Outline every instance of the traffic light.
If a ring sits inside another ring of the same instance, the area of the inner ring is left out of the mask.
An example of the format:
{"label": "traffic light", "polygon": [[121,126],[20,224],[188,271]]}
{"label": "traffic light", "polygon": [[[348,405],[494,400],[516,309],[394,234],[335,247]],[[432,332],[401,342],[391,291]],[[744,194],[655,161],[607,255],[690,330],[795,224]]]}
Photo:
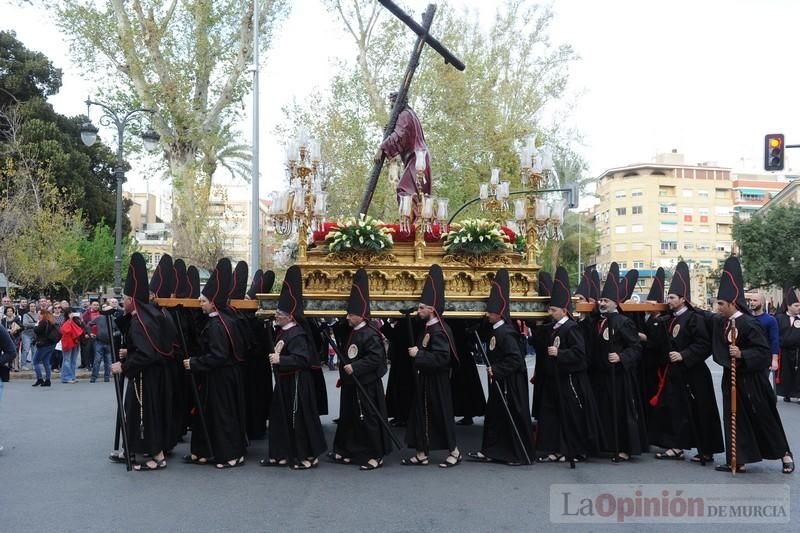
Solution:
{"label": "traffic light", "polygon": [[785,151],[784,134],[769,134],[765,136],[765,151],[764,168],[768,171],[780,171],[784,169],[784,159]]}

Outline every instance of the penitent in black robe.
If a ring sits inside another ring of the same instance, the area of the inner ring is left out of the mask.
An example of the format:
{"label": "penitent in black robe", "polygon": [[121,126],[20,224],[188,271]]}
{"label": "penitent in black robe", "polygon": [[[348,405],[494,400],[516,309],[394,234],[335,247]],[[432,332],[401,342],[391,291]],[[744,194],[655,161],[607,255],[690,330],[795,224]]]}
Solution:
{"label": "penitent in black robe", "polygon": [[[333,452],[350,459],[357,464],[366,464],[369,459],[379,459],[392,451],[390,437],[380,419],[386,420],[386,405],[383,386],[381,378],[386,372],[386,354],[380,333],[369,324],[364,323],[361,327],[350,331],[341,345],[345,360],[340,362],[341,392],[340,417],[333,444]],[[348,363],[352,366],[353,376],[347,374],[343,369]],[[378,409],[378,413],[374,412],[368,403],[365,394]],[[363,386],[365,391],[361,391],[354,381],[354,375]]]}
{"label": "penitent in black robe", "polygon": [[776,315],[778,325],[780,341],[780,349],[779,368],[777,374],[776,385],[777,395],[787,398],[800,397],[800,316],[793,321],[787,314],[781,313]]}
{"label": "penitent in black robe", "polygon": [[[540,389],[538,415],[537,450],[569,456],[587,456],[595,454],[601,449],[602,437],[598,410],[591,384],[587,375],[588,361],[581,325],[569,319],[560,326],[550,322],[543,344],[544,355],[537,371],[537,385]],[[546,346],[557,346],[559,354],[554,358],[547,355]]]}
{"label": "penitent in black robe", "polygon": [[470,324],[464,320],[450,321],[454,334],[452,338],[456,352],[459,356],[458,363],[453,370],[451,378],[451,389],[453,396],[453,403],[454,415],[467,418],[484,416],[486,409],[486,400],[475,360],[472,356],[471,351],[472,342],[466,330]]}
{"label": "penitent in black robe", "polygon": [[[742,314],[734,320],[737,331],[736,343],[743,355],[737,362],[737,464],[755,463],[765,459],[780,459],[790,450],[777,408],[775,394],[769,382],[766,371],[771,363],[770,347],[758,322],[751,316]],[[712,347],[714,360],[724,368],[722,381],[723,415],[722,423],[725,431],[727,464],[730,464],[731,379],[730,372],[729,338],[730,326],[729,320],[715,315],[713,323]]]}
{"label": "penitent in black robe", "polygon": [[[641,346],[636,327],[631,319],[618,313],[610,313],[595,317],[593,323],[591,380],[602,426],[606,435],[605,451],[622,452],[632,455],[638,455],[647,450],[647,434],[638,381],[638,364],[641,358]],[[621,362],[613,364],[608,361],[608,353],[618,353]],[[616,420],[613,418],[616,407]]]}
{"label": "penitent in black robe", "polygon": [[170,382],[167,369],[168,359],[157,352],[153,347],[147,337],[147,333],[138,318],[133,316],[124,335],[127,356],[122,361],[122,370],[128,381],[124,403],[127,425],[129,453],[156,455],[160,452],[167,450],[174,437],[170,432],[168,419],[172,415]]}
{"label": "penitent in black robe", "polygon": [[407,422],[409,415],[414,394],[415,386],[413,360],[408,354],[408,348],[412,345],[414,338],[409,338],[407,322],[410,318],[405,318],[391,324],[387,320],[381,328],[381,332],[389,341],[389,350],[390,366],[386,392],[387,415],[401,423]]}
{"label": "penitent in black robe", "polygon": [[415,391],[405,438],[409,447],[427,453],[433,450],[454,450],[457,446],[456,441],[451,389],[449,376],[453,361],[452,333],[447,325],[441,321],[425,327],[417,343],[418,353],[414,359]]}
{"label": "penitent in black robe", "polygon": [[[204,329],[200,335],[200,349],[201,355],[189,358],[191,371],[204,377],[203,384],[200,393],[209,437],[215,460],[218,464],[243,457],[246,450],[246,436],[243,429],[244,407],[241,391],[242,387],[241,373],[234,355],[225,324],[217,313],[211,313]],[[199,417],[195,415],[192,428],[191,451],[195,456],[207,458],[211,455]]]}
{"label": "penitent in black robe", "polygon": [[313,348],[308,334],[304,328],[298,325],[294,325],[288,329],[279,329],[276,341],[276,348],[279,352],[278,378],[273,392],[270,412],[269,445],[269,458],[276,461],[287,460],[291,464],[319,456],[326,451],[327,447],[319,416],[315,386],[311,371],[312,363],[316,363],[316,352]]}
{"label": "penitent in black robe", "polygon": [[252,336],[251,344],[246,354],[244,381],[246,405],[246,427],[248,438],[252,440],[263,439],[266,435],[266,423],[269,412],[273,387],[267,348],[267,333],[266,328],[272,326],[268,321],[257,319],[254,313],[244,314]]}
{"label": "penitent in black robe", "polygon": [[[489,392],[485,415],[481,449],[482,453],[493,460],[510,463],[527,463],[526,456],[533,461],[533,429],[528,410],[528,386],[527,369],[519,338],[519,334],[511,324],[504,323],[490,332],[487,355],[493,371],[493,381],[489,386]],[[515,432],[503,403],[504,397],[519,435]]]}
{"label": "penitent in black robe", "polygon": [[[659,346],[659,355],[655,358],[655,388],[648,404],[651,410],[648,422],[649,443],[665,448],[689,449],[696,448],[702,455],[710,455],[724,451],[722,431],[711,374],[706,362],[711,352],[710,341],[703,317],[692,309],[687,308],[679,315],[669,314],[660,317],[648,331],[648,344]],[[670,351],[679,352],[684,360],[671,364],[668,355]]]}

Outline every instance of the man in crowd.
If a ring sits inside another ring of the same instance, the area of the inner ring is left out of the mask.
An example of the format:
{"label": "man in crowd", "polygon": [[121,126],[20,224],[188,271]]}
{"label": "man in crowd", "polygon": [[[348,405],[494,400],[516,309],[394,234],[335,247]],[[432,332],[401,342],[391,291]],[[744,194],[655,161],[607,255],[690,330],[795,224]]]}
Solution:
{"label": "man in crowd", "polygon": [[729,472],[733,470],[731,441],[732,429],[732,388],[731,365],[736,364],[736,472],[744,472],[746,464],[758,462],[764,459],[782,459],[782,472],[788,474],[794,472],[794,462],[777,408],[775,394],[769,383],[766,371],[771,365],[771,349],[761,327],[755,318],[749,315],[749,309],[744,297],[742,271],[737,257],[731,256],[725,261],[717,296],[717,314],[713,322],[712,347],[714,360],[723,368],[722,388],[723,400],[723,420],[727,445],[726,450],[726,463],[717,466],[716,470]]}
{"label": "man in crowd", "polygon": [[760,291],[753,291],[747,295],[747,300],[751,314],[761,326],[764,332],[770,348],[772,358],[768,373],[776,372],[778,369],[778,364],[780,348],[780,340],[777,321],[774,316],[766,312],[766,299],[764,293]]}
{"label": "man in crowd", "polygon": [[92,302],[92,309],[84,316],[90,320],[85,320],[87,333],[93,341],[94,347],[94,353],[90,383],[95,383],[99,375],[99,370],[101,362],[104,364],[104,382],[110,382],[110,368],[112,363],[111,342],[111,337],[114,333],[112,324],[112,331],[109,331],[109,321],[105,315],[100,314],[100,303],[96,300]]}
{"label": "man in crowd", "polygon": [[780,338],[780,350],[779,367],[776,374],[776,383],[777,395],[782,396],[785,402],[791,402],[792,397],[800,397],[800,302],[795,288],[790,287],[785,292],[784,301],[785,312],[776,315]]}

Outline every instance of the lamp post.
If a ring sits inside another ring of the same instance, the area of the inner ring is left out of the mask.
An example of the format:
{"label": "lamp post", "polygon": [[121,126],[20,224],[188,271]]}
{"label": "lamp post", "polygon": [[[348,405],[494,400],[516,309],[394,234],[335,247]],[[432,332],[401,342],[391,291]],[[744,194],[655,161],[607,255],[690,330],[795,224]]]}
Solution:
{"label": "lamp post", "polygon": [[[143,113],[154,114],[155,110],[144,108],[137,108],[123,113],[103,103],[97,102],[88,98],[85,102],[87,106],[87,119],[92,105],[102,108],[102,114],[99,120],[101,125],[109,127],[113,125],[117,128],[117,154],[114,172],[116,183],[116,212],[115,235],[114,279],[114,294],[119,298],[121,294],[122,212],[122,185],[125,180],[123,149],[124,129],[130,124],[138,120]],[[87,146],[92,146],[97,140],[98,129],[90,120],[81,125],[80,132],[82,142]],[[140,134],[146,151],[152,152],[158,148],[160,137],[151,127]]]}

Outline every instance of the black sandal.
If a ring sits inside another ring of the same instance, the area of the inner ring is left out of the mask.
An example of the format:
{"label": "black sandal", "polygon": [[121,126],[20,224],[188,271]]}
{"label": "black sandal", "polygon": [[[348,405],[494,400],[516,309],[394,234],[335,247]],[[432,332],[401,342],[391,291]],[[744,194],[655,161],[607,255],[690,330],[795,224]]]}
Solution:
{"label": "black sandal", "polygon": [[713,455],[704,455],[697,453],[699,454],[694,455],[690,461],[694,463],[708,463],[713,462]]}
{"label": "black sandal", "polygon": [[[454,455],[451,453],[446,457],[444,462],[437,465],[441,468],[451,468],[456,466],[461,463],[463,458],[463,454],[459,451],[458,455]],[[455,459],[455,462],[448,462],[449,457]]]}
{"label": "black sandal", "polygon": [[680,450],[676,453],[674,448],[670,448],[663,452],[659,452],[655,454],[655,459],[662,460],[684,460],[684,451]]}
{"label": "black sandal", "polygon": [[245,462],[244,457],[240,457],[239,459],[234,462],[234,464],[230,464],[229,462],[218,464],[215,465],[217,469],[222,470],[222,469],[226,469],[238,467],[244,465]]}
{"label": "black sandal", "polygon": [[[314,468],[316,465],[312,462],[307,460],[296,463],[292,465],[292,470],[306,470]],[[308,465],[304,464],[308,462]]]}
{"label": "black sandal", "polygon": [[617,463],[630,461],[630,456],[623,455],[623,453],[618,453],[617,455],[612,458],[612,462]]}
{"label": "black sandal", "polygon": [[540,463],[563,462],[565,462],[565,456],[558,454],[549,454],[549,455],[537,457],[535,462]]}
{"label": "black sandal", "polygon": [[[731,466],[728,464],[721,464],[715,466],[715,471],[731,473]],[[736,473],[746,473],[745,465],[738,465],[736,469]]]}
{"label": "black sandal", "polygon": [[368,462],[365,464],[360,466],[360,470],[363,471],[368,471],[377,469],[383,466],[383,460],[382,458],[378,460],[376,460],[376,465],[373,465]]}
{"label": "black sandal", "polygon": [[[795,464],[793,460],[793,456],[791,452],[787,452],[785,456],[782,459],[782,472],[785,474],[790,474],[794,472],[795,468]],[[785,459],[788,457],[790,460],[787,462]]]}
{"label": "black sandal", "polygon": [[191,454],[182,456],[182,461],[187,464],[205,465],[209,463],[208,459]]}
{"label": "black sandal", "polygon": [[288,466],[288,461],[285,459],[275,460],[277,459],[268,458],[270,459],[262,459],[259,461],[259,465],[265,467],[284,467]]}
{"label": "black sandal", "polygon": [[483,454],[483,453],[479,451],[477,452],[468,452],[467,455],[468,460],[476,462],[488,463],[493,462],[493,459]]}
{"label": "black sandal", "polygon": [[123,453],[122,455],[115,453],[111,453],[108,458],[111,462],[118,463],[126,463],[126,457]]}
{"label": "black sandal", "polygon": [[167,467],[166,458],[159,461],[153,460],[151,461],[157,465],[154,467],[149,466],[148,463],[150,461],[143,463],[145,464],[140,464],[134,465],[133,470],[138,471],[154,471],[164,469]]}
{"label": "black sandal", "polygon": [[332,452],[328,452],[327,456],[333,463],[348,465],[352,463],[352,460],[339,454]]}
{"label": "black sandal", "polygon": [[407,459],[401,459],[401,465],[410,466],[425,466],[429,465],[429,456],[424,456],[422,459],[415,455]]}

